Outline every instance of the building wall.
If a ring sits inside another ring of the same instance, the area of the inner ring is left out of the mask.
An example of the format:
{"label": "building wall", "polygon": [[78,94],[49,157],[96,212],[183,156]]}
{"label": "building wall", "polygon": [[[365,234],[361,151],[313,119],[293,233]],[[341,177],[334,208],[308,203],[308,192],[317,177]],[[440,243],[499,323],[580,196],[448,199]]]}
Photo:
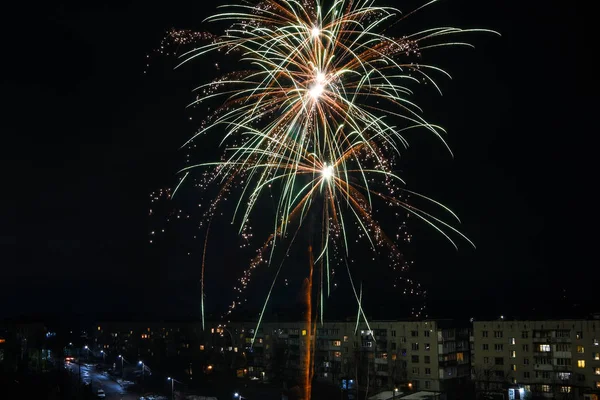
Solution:
{"label": "building wall", "polygon": [[553,398],[561,397],[574,398],[582,397],[584,393],[600,393],[600,321],[595,320],[523,321],[499,321],[478,321],[473,324],[472,358],[473,365],[472,376],[480,390],[500,390],[511,385],[518,385],[538,396]]}
{"label": "building wall", "polygon": [[[317,326],[315,357],[315,377],[339,385],[342,379],[358,379],[363,385],[368,373],[371,386],[390,387],[409,383],[416,389],[424,389],[443,392],[448,386],[453,387],[457,379],[468,379],[470,371],[469,328],[456,329],[450,321],[373,321],[367,326],[361,323],[356,330],[355,322],[326,322]],[[229,323],[227,335],[233,339],[232,347],[254,355],[249,358],[250,372],[258,377],[273,374],[277,348],[283,348],[285,352],[284,368],[287,374],[299,376],[302,366],[302,356],[308,333],[303,323],[263,323],[258,332],[254,332],[257,323]],[[222,336],[225,328],[215,325],[210,328],[214,335]],[[255,333],[254,346],[250,346]]]}

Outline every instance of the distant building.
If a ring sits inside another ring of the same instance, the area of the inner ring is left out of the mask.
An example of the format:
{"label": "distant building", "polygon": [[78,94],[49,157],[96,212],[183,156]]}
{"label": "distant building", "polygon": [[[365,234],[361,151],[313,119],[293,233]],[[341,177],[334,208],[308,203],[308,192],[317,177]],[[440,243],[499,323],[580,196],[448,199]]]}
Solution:
{"label": "distant building", "polygon": [[479,393],[507,393],[517,399],[529,394],[535,398],[560,398],[597,400],[600,396],[600,320],[573,320],[517,321],[499,320],[497,321],[476,321],[473,325],[472,350],[472,377]]}
{"label": "distant building", "polygon": [[0,325],[0,370],[9,371],[40,371],[46,368],[50,354],[46,345],[47,331],[44,324],[40,323],[5,322]]}
{"label": "distant building", "polygon": [[[371,321],[368,327],[361,323],[357,330],[355,322],[327,322],[317,325],[315,353],[315,379],[341,385],[343,381],[358,381],[358,386],[365,387],[368,379],[371,388],[392,388],[402,386],[414,390],[422,389],[442,394],[441,399],[458,393],[462,385],[467,386],[470,375],[470,355],[469,344],[470,330],[468,326],[458,327],[453,322],[444,320],[432,321]],[[263,323],[256,333],[256,322],[243,323],[231,323],[226,327],[216,324],[209,328],[212,337],[208,337],[205,347],[221,346],[223,351],[243,352],[248,362],[248,374],[255,379],[268,379],[278,375],[289,378],[298,377],[302,369],[302,356],[306,343],[307,330],[303,322]]]}

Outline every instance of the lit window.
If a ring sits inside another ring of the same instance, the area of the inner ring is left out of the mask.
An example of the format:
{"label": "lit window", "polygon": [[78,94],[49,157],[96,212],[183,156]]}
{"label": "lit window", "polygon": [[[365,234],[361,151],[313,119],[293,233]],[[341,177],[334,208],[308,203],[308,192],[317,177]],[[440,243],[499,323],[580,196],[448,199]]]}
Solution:
{"label": "lit window", "polygon": [[341,341],[337,340],[335,341],[333,341],[333,346],[337,347],[341,346]]}
{"label": "lit window", "polygon": [[597,381],[596,384],[596,388],[599,389],[600,389],[600,381]]}
{"label": "lit window", "polygon": [[334,357],[336,358],[340,358],[341,356],[341,352],[337,351],[335,352],[334,353]]}
{"label": "lit window", "polygon": [[594,339],[593,341],[593,345],[595,346],[599,346],[599,341],[598,339]]}
{"label": "lit window", "polygon": [[550,352],[550,345],[548,344],[540,344],[539,347],[539,351],[542,352]]}
{"label": "lit window", "polygon": [[516,371],[517,369],[517,368],[515,364],[511,364],[510,367],[510,368],[512,371]]}
{"label": "lit window", "polygon": [[461,352],[457,353],[456,352],[456,357],[457,361],[464,361],[464,354]]}
{"label": "lit window", "polygon": [[302,332],[302,336],[306,336],[307,335],[307,331],[303,329]]}
{"label": "lit window", "polygon": [[514,351],[511,351],[511,358],[516,358],[516,351],[512,350]]}
{"label": "lit window", "polygon": [[571,387],[569,386],[561,386],[560,388],[560,392],[565,393],[570,393],[571,391]]}
{"label": "lit window", "polygon": [[578,363],[577,361],[578,368],[585,368],[585,360],[578,360]]}
{"label": "lit window", "polygon": [[215,334],[213,333],[215,332],[214,328],[211,328],[211,333]]}
{"label": "lit window", "polygon": [[593,357],[595,361],[596,361],[600,360],[600,353],[596,352],[597,353],[594,353]]}
{"label": "lit window", "polygon": [[550,392],[551,390],[550,385],[542,385],[542,392]]}
{"label": "lit window", "polygon": [[238,352],[238,348],[236,347],[233,348],[234,352],[238,353],[236,352]]}
{"label": "lit window", "polygon": [[397,355],[396,354],[392,354],[392,360],[396,360],[397,359]]}
{"label": "lit window", "polygon": [[348,342],[348,338],[349,340],[348,336],[344,336],[344,342]]}
{"label": "lit window", "polygon": [[204,345],[200,345],[200,347],[199,345],[200,351],[204,351],[205,347]]}
{"label": "lit window", "polygon": [[584,353],[584,347],[580,345],[578,345],[577,348],[577,353]]}
{"label": "lit window", "polygon": [[259,338],[259,343],[262,344],[263,342],[263,338]]}
{"label": "lit window", "polygon": [[510,337],[510,342],[508,342],[512,345],[515,345],[516,344],[516,340],[513,336],[511,339]]}
{"label": "lit window", "polygon": [[97,330],[100,331],[101,329],[100,325],[99,327],[98,325]]}
{"label": "lit window", "polygon": [[561,380],[569,380],[571,377],[571,373],[567,372],[559,372],[558,374],[558,378]]}
{"label": "lit window", "polygon": [[593,370],[595,370],[595,375],[600,375],[600,367],[597,367]]}

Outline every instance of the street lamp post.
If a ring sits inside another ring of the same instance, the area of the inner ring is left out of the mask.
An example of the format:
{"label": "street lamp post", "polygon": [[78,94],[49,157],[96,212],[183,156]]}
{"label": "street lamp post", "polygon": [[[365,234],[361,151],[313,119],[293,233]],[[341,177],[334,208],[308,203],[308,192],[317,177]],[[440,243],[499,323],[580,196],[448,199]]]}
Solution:
{"label": "street lamp post", "polygon": [[102,351],[101,349],[100,354],[101,352],[103,359],[104,364],[105,362],[105,358],[106,354],[103,349]]}
{"label": "street lamp post", "polygon": [[237,392],[236,391],[233,395],[235,399],[238,399],[243,400],[244,398],[245,397],[241,396],[241,394]]}
{"label": "street lamp post", "polygon": [[144,391],[144,380],[145,370],[145,366],[144,362],[140,360],[137,364],[142,366],[142,394]]}
{"label": "street lamp post", "polygon": [[117,357],[121,359],[122,369],[122,378],[124,378],[124,357],[121,355],[120,355]]}
{"label": "street lamp post", "polygon": [[181,384],[181,382],[171,377],[166,378],[170,381],[171,381],[172,396],[172,400],[174,399],[174,383],[176,382]]}
{"label": "street lamp post", "polygon": [[[217,328],[222,330],[220,334],[221,337],[224,337],[223,332],[224,331],[228,333],[230,338],[231,345],[232,349],[234,346],[234,342],[232,333],[225,327],[223,326],[219,326],[221,327]],[[231,367],[229,368],[233,369],[234,368],[235,360],[235,354],[232,354],[232,358]]]}
{"label": "street lamp post", "polygon": [[394,388],[393,391],[393,399],[395,399],[396,395],[397,391],[398,393],[398,388]]}

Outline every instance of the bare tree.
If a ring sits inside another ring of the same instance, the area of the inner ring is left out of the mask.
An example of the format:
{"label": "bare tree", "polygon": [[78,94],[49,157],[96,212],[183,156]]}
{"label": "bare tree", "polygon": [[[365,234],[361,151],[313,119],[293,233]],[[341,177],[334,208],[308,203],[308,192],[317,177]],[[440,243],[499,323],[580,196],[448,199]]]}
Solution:
{"label": "bare tree", "polygon": [[477,366],[472,369],[472,379],[475,384],[476,399],[492,398],[505,392],[503,391],[511,384],[512,378],[512,374],[510,371],[507,375],[504,371],[503,365],[487,365],[483,366]]}

